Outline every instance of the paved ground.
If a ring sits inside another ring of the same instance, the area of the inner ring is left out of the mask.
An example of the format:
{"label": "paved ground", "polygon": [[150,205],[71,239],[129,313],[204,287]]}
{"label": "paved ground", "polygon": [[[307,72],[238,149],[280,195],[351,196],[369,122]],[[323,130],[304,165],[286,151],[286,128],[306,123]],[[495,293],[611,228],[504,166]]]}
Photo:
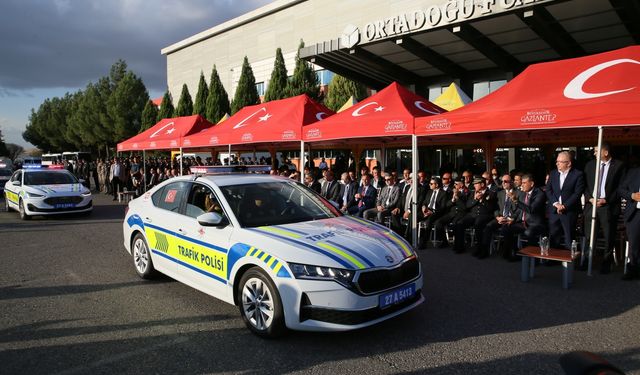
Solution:
{"label": "paved ground", "polygon": [[354,332],[335,334],[293,333],[278,341],[265,341],[250,334],[241,321],[237,309],[167,278],[147,283],[137,278],[130,259],[123,250],[121,224],[125,206],[101,195],[96,198],[94,214],[90,218],[71,217],[20,222],[16,213],[0,212],[0,255],[0,370],[3,374],[150,373],[355,373],[362,374],[405,373],[411,374],[562,373],[557,361],[560,355],[573,350],[589,350],[603,355],[629,373],[640,373],[640,282],[622,283],[619,270],[612,275],[588,277],[583,273],[576,273],[574,287],[568,291],[561,289],[561,267],[540,267],[533,283],[519,282],[520,263],[508,263],[496,258],[479,261],[467,254],[457,255],[446,249],[421,250],[420,254],[425,273],[425,304],[418,309],[377,326]]}

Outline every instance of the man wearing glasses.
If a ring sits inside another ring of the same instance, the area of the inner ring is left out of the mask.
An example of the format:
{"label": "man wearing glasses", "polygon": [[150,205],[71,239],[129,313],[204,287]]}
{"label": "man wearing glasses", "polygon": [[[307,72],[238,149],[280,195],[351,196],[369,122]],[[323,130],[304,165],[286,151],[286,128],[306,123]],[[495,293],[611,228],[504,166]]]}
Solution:
{"label": "man wearing glasses", "polygon": [[425,230],[425,234],[421,238],[420,248],[424,247],[424,240],[431,232],[436,220],[444,214],[448,196],[447,192],[446,192],[441,189],[442,183],[440,179],[436,177],[430,178],[429,186],[430,190],[428,190],[422,203],[422,214]]}
{"label": "man wearing glasses", "polygon": [[384,223],[384,218],[391,215],[391,211],[395,208],[400,197],[401,193],[399,186],[395,182],[395,177],[389,173],[384,173],[384,180],[386,184],[382,189],[376,200],[376,207],[365,210],[364,213],[364,218],[368,220],[372,220],[376,219],[379,223]]}
{"label": "man wearing glasses", "polygon": [[[584,176],[582,172],[572,167],[571,155],[567,150],[559,153],[556,159],[556,165],[557,169],[550,172],[548,181],[545,192],[549,203],[549,230],[551,244],[554,248],[560,245],[569,250],[572,242],[575,238],[575,230],[578,214],[581,208],[581,197],[584,192]],[[562,236],[564,242],[559,242]]]}
{"label": "man wearing glasses", "polygon": [[[497,192],[497,208],[494,212],[495,220],[490,221],[485,227],[482,234],[481,240],[476,251],[473,255],[479,259],[483,259],[489,256],[489,249],[491,242],[494,233],[498,232],[502,233],[513,224],[518,216],[517,211],[517,206],[512,201],[515,197],[515,192],[513,188],[511,177],[508,173],[501,178],[502,190]],[[507,258],[511,251],[505,251],[503,255]]]}

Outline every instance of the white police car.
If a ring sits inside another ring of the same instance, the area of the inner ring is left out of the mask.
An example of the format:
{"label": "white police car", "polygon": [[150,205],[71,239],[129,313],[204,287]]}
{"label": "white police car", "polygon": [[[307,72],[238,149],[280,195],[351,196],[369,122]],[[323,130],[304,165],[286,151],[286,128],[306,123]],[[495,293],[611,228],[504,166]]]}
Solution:
{"label": "white police car", "polygon": [[143,278],[148,278],[158,271],[221,300],[238,306],[242,317],[249,329],[260,336],[277,336],[288,329],[315,331],[341,331],[369,326],[408,311],[423,302],[421,265],[409,244],[387,228],[358,218],[341,215],[334,207],[307,188],[291,179],[259,174],[226,174],[222,175],[187,176],[170,179],[129,203],[123,226],[125,248],[132,256],[136,272]]}
{"label": "white police car", "polygon": [[22,169],[15,171],[4,187],[5,205],[7,211],[17,210],[23,220],[27,220],[36,215],[48,215],[85,212],[89,213],[92,209],[92,196],[90,191],[71,173],[63,169],[51,169],[38,167],[31,169]]}

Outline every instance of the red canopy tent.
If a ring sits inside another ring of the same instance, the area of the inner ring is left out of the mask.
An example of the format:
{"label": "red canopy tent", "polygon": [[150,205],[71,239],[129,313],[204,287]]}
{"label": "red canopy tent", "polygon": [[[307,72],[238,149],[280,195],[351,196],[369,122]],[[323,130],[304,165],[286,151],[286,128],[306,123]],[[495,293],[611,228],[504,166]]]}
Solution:
{"label": "red canopy tent", "polygon": [[245,107],[225,121],[204,132],[185,137],[184,147],[213,147],[227,145],[269,143],[302,141],[302,126],[313,123],[332,115],[333,111],[314,101],[305,94],[294,97]]}
{"label": "red canopy tent", "polygon": [[[627,142],[639,141],[640,109],[640,45],[584,57],[532,65],[496,92],[457,110],[429,118],[416,119],[415,134],[435,141],[453,134],[485,139],[488,146],[487,161],[491,160],[493,145],[534,140],[531,134],[537,134],[539,143],[557,142],[559,137],[571,137],[573,143],[588,140],[593,143],[595,132],[589,132],[585,129],[599,127],[597,146],[601,145],[603,127],[610,127],[615,131],[608,131],[608,139],[611,133]],[[597,206],[593,206],[589,249],[593,249]],[[589,252],[588,274],[591,275],[593,253]],[[595,196],[599,177],[595,176],[593,196]],[[600,164],[600,153],[596,153],[596,165]],[[487,136],[479,137],[478,132],[484,132]]]}
{"label": "red canopy tent", "polygon": [[523,134],[509,134],[510,131],[543,130],[566,128],[579,128],[601,126],[627,126],[640,124],[640,46],[634,46],[612,51],[584,57],[531,65],[516,77],[494,93],[454,111],[427,118],[415,119],[415,134],[419,136],[432,136],[452,134],[486,132],[499,132],[506,137],[517,137]]}
{"label": "red canopy tent", "polygon": [[177,148],[183,147],[183,141],[185,137],[209,128],[214,125],[199,115],[181,117],[164,119],[149,129],[133,137],[118,144],[117,149],[118,152],[135,150],[153,150]]}
{"label": "red canopy tent", "polygon": [[446,111],[395,82],[376,94],[341,112],[321,122],[305,127],[303,137],[306,142],[315,142],[338,139],[348,139],[374,137],[409,136],[413,134],[414,119],[426,116],[432,116]]}

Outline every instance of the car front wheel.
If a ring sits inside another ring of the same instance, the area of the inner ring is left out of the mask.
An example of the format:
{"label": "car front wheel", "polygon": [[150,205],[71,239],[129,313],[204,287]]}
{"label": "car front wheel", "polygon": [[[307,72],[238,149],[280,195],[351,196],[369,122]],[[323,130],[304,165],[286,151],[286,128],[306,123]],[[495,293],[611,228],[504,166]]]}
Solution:
{"label": "car front wheel", "polygon": [[9,204],[9,201],[7,196],[5,196],[5,211],[8,212],[12,209],[11,208]]}
{"label": "car front wheel", "polygon": [[286,330],[284,322],[284,315],[280,296],[277,289],[272,281],[261,269],[254,267],[247,271],[241,278],[238,290],[239,309],[243,319],[248,328],[256,335],[266,338],[274,338],[282,335]]}
{"label": "car front wheel", "polygon": [[132,256],[134,264],[135,269],[138,276],[144,279],[149,279],[155,276],[156,270],[155,272],[150,254],[149,248],[142,234],[139,233],[135,235],[132,245]]}
{"label": "car front wheel", "polygon": [[32,218],[26,213],[26,209],[25,211],[23,200],[20,200],[19,203],[19,214],[21,219],[24,220],[29,220]]}

